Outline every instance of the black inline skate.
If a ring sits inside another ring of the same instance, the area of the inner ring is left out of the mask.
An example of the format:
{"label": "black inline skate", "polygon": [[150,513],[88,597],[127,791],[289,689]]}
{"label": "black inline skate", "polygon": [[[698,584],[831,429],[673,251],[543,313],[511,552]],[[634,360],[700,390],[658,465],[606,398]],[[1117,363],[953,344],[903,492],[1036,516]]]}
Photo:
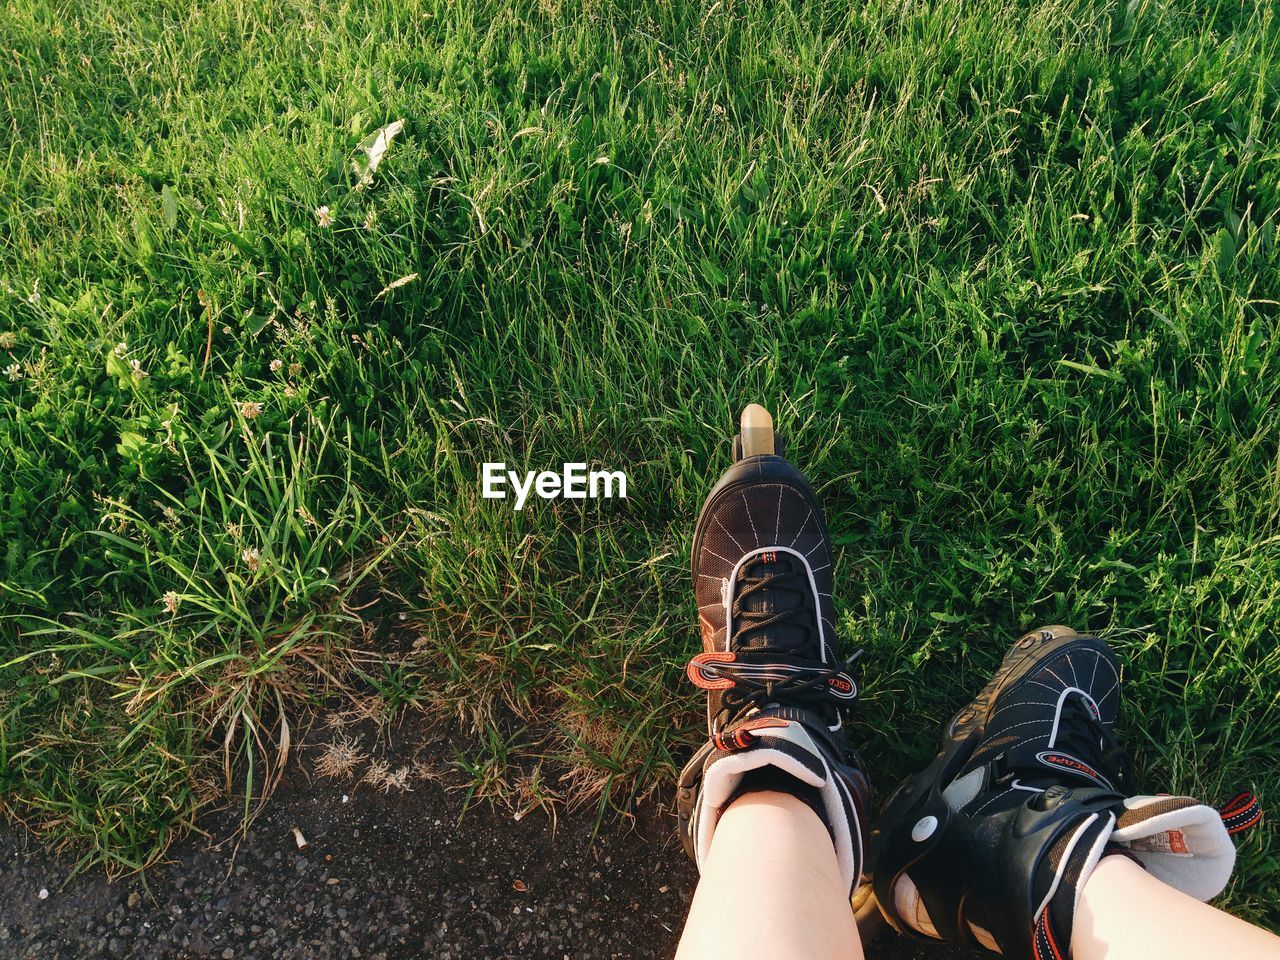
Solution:
{"label": "black inline skate", "polygon": [[[851,896],[859,883],[866,837],[869,787],[860,758],[845,740],[842,712],[856,701],[857,685],[836,652],[832,583],[832,554],[821,505],[803,473],[780,455],[768,412],[753,404],[745,409],[734,447],[735,461],[707,497],[695,530],[691,563],[704,650],[688,664],[688,678],[707,693],[708,741],[684,768],[677,787],[680,830],[686,851],[701,867],[722,811],[740,794],[755,789],[783,789],[807,800],[828,827]],[[864,916],[876,914],[870,899],[862,900]]]}
{"label": "black inline skate", "polygon": [[1220,892],[1232,873],[1236,852],[1229,836],[1256,823],[1261,814],[1253,797],[1243,793],[1220,812],[1188,797],[1135,795],[1133,768],[1113,738],[1121,689],[1118,661],[1106,642],[1059,625],[1032,630],[1012,645],[994,678],[943,730],[941,751],[930,765],[901,784],[888,800],[872,833],[871,870],[875,898],[888,921],[901,932],[921,939],[977,942],[1011,959],[1062,960],[1069,957],[1077,897],[1101,857],[1114,853],[1130,856],[1161,880],[1204,901]]}

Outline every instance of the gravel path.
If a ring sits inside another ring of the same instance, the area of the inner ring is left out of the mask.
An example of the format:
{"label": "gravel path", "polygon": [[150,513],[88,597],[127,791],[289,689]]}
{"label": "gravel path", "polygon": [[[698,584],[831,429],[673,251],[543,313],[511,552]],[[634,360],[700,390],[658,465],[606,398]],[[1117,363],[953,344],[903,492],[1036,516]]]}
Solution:
{"label": "gravel path", "polygon": [[[0,875],[0,958],[370,958],[374,960],[427,956],[447,960],[466,958],[670,958],[695,881],[695,873],[678,848],[669,814],[653,803],[641,809],[631,825],[609,824],[596,835],[594,811],[529,814],[520,820],[482,803],[463,813],[464,793],[427,780],[406,791],[385,792],[309,776],[295,767],[241,843],[216,846],[197,836],[173,847],[170,860],[139,876],[109,883],[98,869],[68,880],[74,860],[50,853],[19,829],[0,828],[0,856],[9,868]],[[867,952],[871,960],[903,960],[918,954],[899,939],[884,934]],[[210,817],[204,827],[214,840],[234,835],[235,818],[226,813]],[[305,850],[297,849],[293,827],[309,841]],[[961,955],[926,951],[935,960]]]}

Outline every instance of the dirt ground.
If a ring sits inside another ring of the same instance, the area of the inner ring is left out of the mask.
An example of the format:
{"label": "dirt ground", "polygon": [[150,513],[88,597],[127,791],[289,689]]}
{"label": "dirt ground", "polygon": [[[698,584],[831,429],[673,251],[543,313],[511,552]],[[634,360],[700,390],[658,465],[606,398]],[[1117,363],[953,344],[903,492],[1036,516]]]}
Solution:
{"label": "dirt ground", "polygon": [[[660,800],[645,802],[628,822],[609,818],[598,831],[596,809],[530,813],[518,819],[505,809],[482,802],[465,809],[466,792],[428,777],[393,789],[316,775],[313,751],[295,762],[263,813],[240,839],[233,812],[211,815],[203,825],[209,837],[192,836],[171,849],[169,860],[137,876],[109,882],[98,868],[70,878],[74,858],[53,854],[16,827],[0,828],[0,857],[8,866],[0,877],[0,958],[372,958],[540,958],[580,960],[671,957],[697,877],[674,836],[673,819]],[[871,960],[968,957],[967,953],[916,949],[886,933],[867,949]],[[309,844],[300,851],[292,831],[296,826]]]}

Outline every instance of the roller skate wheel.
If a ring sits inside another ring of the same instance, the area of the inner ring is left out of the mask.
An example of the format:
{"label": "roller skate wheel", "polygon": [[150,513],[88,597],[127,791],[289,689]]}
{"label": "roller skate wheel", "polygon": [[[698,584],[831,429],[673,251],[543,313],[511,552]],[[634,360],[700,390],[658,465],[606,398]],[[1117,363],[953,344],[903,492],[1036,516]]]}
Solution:
{"label": "roller skate wheel", "polygon": [[772,418],[769,412],[761,405],[752,403],[743,410],[740,421],[741,453],[743,457],[767,455],[776,455],[776,449]]}
{"label": "roller skate wheel", "polygon": [[863,875],[851,898],[851,905],[861,941],[864,945],[870,942],[884,927],[885,921],[874,895],[873,886],[869,878]]}

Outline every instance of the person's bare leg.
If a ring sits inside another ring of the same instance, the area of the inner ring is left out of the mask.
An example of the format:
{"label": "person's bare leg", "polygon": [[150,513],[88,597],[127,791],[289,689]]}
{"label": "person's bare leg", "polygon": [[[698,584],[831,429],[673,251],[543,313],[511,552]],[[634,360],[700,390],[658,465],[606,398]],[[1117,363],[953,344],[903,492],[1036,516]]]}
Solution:
{"label": "person's bare leg", "polygon": [[1280,938],[1193,898],[1165,884],[1123,856],[1104,856],[1088,879],[1080,897],[1071,938],[1074,960],[1136,960],[1159,956],[1163,960],[1203,960],[1210,957],[1247,957],[1251,960],[1280,960]]}
{"label": "person's bare leg", "polygon": [[677,960],[718,960],[722,958],[766,957],[777,960],[861,960],[863,952],[829,832],[813,810],[793,795],[777,792],[748,793],[731,804],[719,821],[677,952]]}

